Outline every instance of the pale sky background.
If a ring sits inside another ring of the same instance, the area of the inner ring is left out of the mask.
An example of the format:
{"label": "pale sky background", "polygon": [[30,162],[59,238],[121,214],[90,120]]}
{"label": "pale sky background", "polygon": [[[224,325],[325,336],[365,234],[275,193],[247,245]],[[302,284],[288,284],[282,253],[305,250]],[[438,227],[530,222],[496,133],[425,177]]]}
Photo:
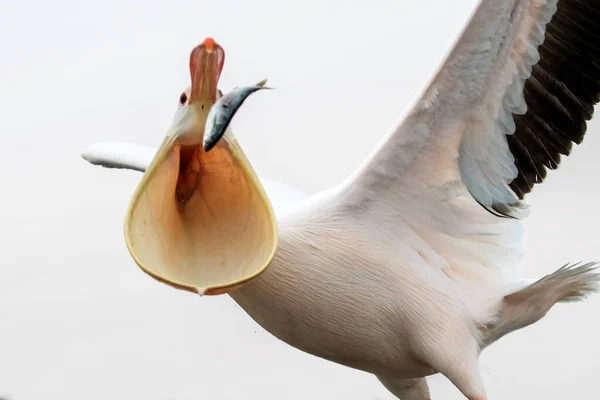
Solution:
{"label": "pale sky background", "polygon": [[[191,48],[211,35],[226,49],[226,62],[220,85],[223,90],[267,78],[278,90],[253,95],[233,122],[236,134],[259,175],[287,183],[311,194],[340,182],[360,164],[431,76],[469,16],[477,0],[317,1],[239,0],[195,1],[109,0],[94,2],[62,0],[0,1],[0,129],[2,198],[1,202],[0,321],[0,395],[13,400],[74,400],[309,399],[388,400],[393,398],[372,376],[307,355],[273,338],[253,322],[229,297],[201,298],[156,283],[137,268],[126,250],[122,228],[126,207],[142,174],[93,167],[79,157],[82,149],[93,143],[112,139],[158,146],[170,123],[179,95],[189,81],[188,59]],[[598,398],[600,373],[600,295],[584,303],[556,306],[542,322],[500,340],[480,358],[491,400]],[[527,276],[539,277],[570,261],[600,259],[598,166],[597,154],[600,149],[600,122],[592,123],[585,143],[527,199],[534,206],[527,224]],[[433,399],[463,399],[443,377],[430,378]]]}

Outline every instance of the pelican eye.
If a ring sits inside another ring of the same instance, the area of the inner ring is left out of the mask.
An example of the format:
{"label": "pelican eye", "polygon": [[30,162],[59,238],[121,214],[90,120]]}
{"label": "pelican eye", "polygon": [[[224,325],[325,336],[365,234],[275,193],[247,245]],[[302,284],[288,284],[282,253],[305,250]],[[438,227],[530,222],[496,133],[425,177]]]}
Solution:
{"label": "pelican eye", "polygon": [[185,92],[181,94],[179,99],[181,104],[182,104],[182,105],[186,103],[187,99],[187,95]]}

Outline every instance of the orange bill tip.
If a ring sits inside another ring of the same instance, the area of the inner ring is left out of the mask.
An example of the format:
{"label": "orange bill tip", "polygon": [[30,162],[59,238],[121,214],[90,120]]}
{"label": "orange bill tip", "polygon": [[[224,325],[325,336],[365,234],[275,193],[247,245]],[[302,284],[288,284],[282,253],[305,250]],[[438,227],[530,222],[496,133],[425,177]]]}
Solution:
{"label": "orange bill tip", "polygon": [[211,52],[213,50],[214,46],[214,39],[210,37],[209,37],[205,39],[204,43],[206,47],[207,51]]}

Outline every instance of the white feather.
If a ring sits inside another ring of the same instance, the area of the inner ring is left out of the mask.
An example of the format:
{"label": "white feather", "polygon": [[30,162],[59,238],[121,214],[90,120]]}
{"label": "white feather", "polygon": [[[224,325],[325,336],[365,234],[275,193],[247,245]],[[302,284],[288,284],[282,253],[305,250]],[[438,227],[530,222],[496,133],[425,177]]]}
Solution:
{"label": "white feather", "polygon": [[[391,237],[417,242],[409,236],[400,236],[399,225],[408,225],[427,246],[427,251],[435,255],[428,264],[445,272],[453,279],[467,286],[482,288],[488,293],[501,294],[519,282],[523,275],[518,262],[521,255],[522,229],[518,221],[499,218],[488,213],[483,207],[516,205],[518,198],[508,185],[517,175],[514,159],[508,147],[506,136],[516,132],[512,113],[522,114],[527,110],[523,95],[523,86],[539,56],[537,48],[542,43],[546,25],[556,11],[556,0],[514,0],[510,1],[482,0],[460,38],[433,80],[407,115],[397,123],[378,148],[353,177],[346,182],[345,206],[362,211],[365,228],[385,232]],[[527,214],[526,210],[514,214],[521,218]]]}
{"label": "white feather", "polygon": [[144,172],[152,160],[157,149],[152,147],[128,143],[118,142],[107,142],[94,144],[85,149],[81,154],[84,159],[93,164],[102,166],[108,168],[129,169]]}

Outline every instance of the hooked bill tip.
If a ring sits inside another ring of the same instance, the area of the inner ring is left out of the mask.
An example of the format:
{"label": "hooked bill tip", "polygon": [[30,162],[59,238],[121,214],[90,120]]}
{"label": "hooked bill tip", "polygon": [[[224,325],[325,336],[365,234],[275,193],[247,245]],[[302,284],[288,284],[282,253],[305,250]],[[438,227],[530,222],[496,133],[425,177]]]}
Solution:
{"label": "hooked bill tip", "polygon": [[214,47],[214,39],[210,37],[209,37],[204,40],[204,42],[205,46],[208,52],[212,52],[212,51]]}

